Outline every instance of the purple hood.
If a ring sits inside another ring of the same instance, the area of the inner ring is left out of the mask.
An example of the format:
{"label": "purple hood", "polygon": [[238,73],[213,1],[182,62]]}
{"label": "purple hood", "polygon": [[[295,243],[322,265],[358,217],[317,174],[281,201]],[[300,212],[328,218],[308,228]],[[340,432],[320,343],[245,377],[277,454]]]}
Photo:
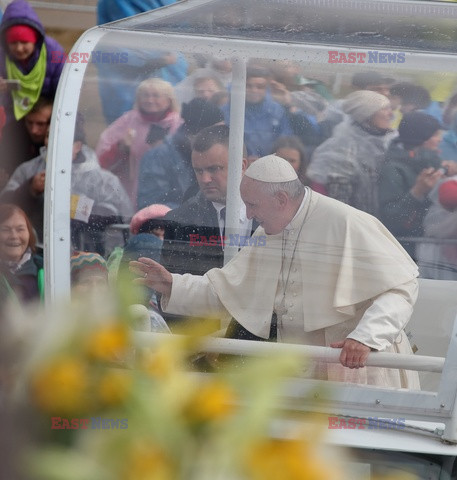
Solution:
{"label": "purple hood", "polygon": [[40,37],[37,44],[40,48],[45,36],[44,28],[37,14],[28,2],[24,0],[15,0],[9,4],[5,10],[0,26],[0,34],[1,48],[6,52],[5,32],[9,27],[20,24],[32,27],[39,33]]}
{"label": "purple hood", "polygon": [[[5,31],[10,27],[14,25],[27,25],[32,27],[38,32],[40,37],[32,54],[26,65],[15,63],[23,73],[27,73],[31,71],[37,61],[44,40],[47,51],[47,61],[46,74],[41,93],[42,96],[54,98],[59,78],[64,65],[63,63],[51,63],[52,51],[56,51],[65,52],[57,41],[45,35],[44,28],[37,14],[30,4],[25,0],[14,0],[5,10],[0,26],[0,77],[7,78],[6,72],[5,57],[7,50],[5,39]],[[6,106],[6,111],[9,122],[11,113],[11,101],[9,97],[5,98],[0,98],[0,102]]]}

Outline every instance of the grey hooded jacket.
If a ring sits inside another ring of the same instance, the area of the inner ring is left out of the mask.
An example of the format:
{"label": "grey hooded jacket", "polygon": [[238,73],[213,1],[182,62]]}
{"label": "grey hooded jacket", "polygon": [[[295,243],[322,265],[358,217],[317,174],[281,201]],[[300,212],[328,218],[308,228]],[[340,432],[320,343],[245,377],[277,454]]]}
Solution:
{"label": "grey hooded jacket", "polygon": [[393,132],[377,135],[370,133],[359,125],[347,118],[335,128],[333,135],[314,151],[310,165],[307,170],[307,175],[312,181],[325,186],[328,196],[374,215],[378,213],[378,184],[379,173],[384,161],[385,153],[390,142],[395,134]]}

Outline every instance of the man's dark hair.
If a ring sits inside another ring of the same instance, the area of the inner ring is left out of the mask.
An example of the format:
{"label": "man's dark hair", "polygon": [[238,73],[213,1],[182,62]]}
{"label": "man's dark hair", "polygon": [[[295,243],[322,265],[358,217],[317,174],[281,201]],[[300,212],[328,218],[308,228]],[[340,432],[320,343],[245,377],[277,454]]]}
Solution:
{"label": "man's dark hair", "polygon": [[[229,134],[230,130],[227,125],[213,125],[203,129],[197,134],[192,144],[192,150],[199,152],[206,152],[216,144],[220,144],[225,146],[229,149]],[[243,157],[247,159],[247,151],[245,146],[243,143]]]}
{"label": "man's dark hair", "polygon": [[267,79],[270,78],[271,74],[269,70],[268,69],[261,66],[253,66],[247,68],[246,77],[246,79],[253,78],[263,78]]}
{"label": "man's dark hair", "polygon": [[33,106],[29,113],[35,113],[47,107],[53,107],[53,100],[47,97],[39,97],[37,101]]}
{"label": "man's dark hair", "polygon": [[220,144],[225,145],[228,149],[229,143],[229,127],[226,125],[213,125],[203,129],[198,133],[193,142],[192,149],[198,152],[206,152],[216,144]]}
{"label": "man's dark hair", "polygon": [[390,93],[401,98],[402,104],[410,104],[414,105],[418,109],[424,109],[430,104],[431,98],[429,92],[423,87],[411,83],[405,82],[394,84],[390,89]]}
{"label": "man's dark hair", "polygon": [[181,112],[181,116],[184,122],[182,129],[185,135],[195,135],[203,129],[223,122],[224,118],[222,111],[215,105],[207,100],[200,98],[195,98],[188,103],[183,103]]}

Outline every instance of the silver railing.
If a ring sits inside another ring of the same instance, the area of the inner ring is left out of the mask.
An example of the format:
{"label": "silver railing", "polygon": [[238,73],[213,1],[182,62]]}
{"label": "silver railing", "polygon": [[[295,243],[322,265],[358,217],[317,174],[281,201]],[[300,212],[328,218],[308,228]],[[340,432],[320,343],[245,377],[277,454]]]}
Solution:
{"label": "silver railing", "polygon": [[[304,359],[309,358],[313,360],[329,363],[339,363],[339,357],[341,349],[327,347],[276,343],[208,337],[202,341],[201,350],[208,353],[214,353],[251,356],[269,356],[273,354],[300,354]],[[426,356],[379,352],[369,353],[365,366],[388,368],[396,368],[400,369],[441,373],[446,358]],[[135,332],[134,336],[136,345],[143,347],[153,347],[163,342],[164,334],[145,332]]]}

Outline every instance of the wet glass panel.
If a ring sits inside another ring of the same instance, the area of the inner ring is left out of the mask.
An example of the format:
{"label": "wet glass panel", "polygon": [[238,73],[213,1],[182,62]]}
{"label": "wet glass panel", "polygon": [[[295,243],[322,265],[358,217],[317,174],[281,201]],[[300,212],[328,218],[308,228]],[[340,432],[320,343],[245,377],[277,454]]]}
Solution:
{"label": "wet glass panel", "polygon": [[273,1],[257,0],[248,2],[238,1],[227,3],[219,1],[202,2],[198,5],[193,5],[191,10],[186,9],[186,5],[162,10],[152,21],[149,16],[145,15],[112,24],[113,28],[232,38],[280,42],[359,46],[364,47],[407,48],[424,51],[455,51],[455,17],[457,13],[456,6],[437,2],[433,5],[427,4],[402,2],[362,1],[336,0],[329,1],[303,0],[277,0]]}
{"label": "wet glass panel", "polygon": [[[418,355],[445,356],[456,311],[452,303],[456,268],[453,251],[456,244],[454,189],[455,161],[450,150],[444,155],[444,142],[453,136],[455,109],[454,88],[456,76],[449,62],[453,57],[443,57],[441,69],[417,68],[407,53],[391,45],[388,51],[360,48],[349,51],[330,43],[319,57],[307,52],[306,61],[295,61],[282,53],[274,61],[258,53],[233,55],[233,49],[212,58],[189,39],[188,47],[156,48],[145,34],[143,48],[138,36],[118,31],[103,38],[93,51],[82,88],[79,110],[85,137],[75,135],[75,142],[85,145],[75,154],[72,232],[75,250],[96,251],[107,259],[113,254],[125,262],[146,255],[164,264],[172,273],[203,275],[214,267],[223,267],[228,248],[242,256],[244,249],[263,252],[259,256],[263,269],[248,272],[251,283],[266,278],[272,286],[270,304],[261,305],[253,317],[267,318],[261,308],[268,307],[275,317],[266,331],[249,331],[231,310],[219,316],[214,329],[231,326],[230,335],[240,338],[277,336],[281,342],[328,346],[333,341],[344,340],[358,323],[336,332],[330,341],[324,328],[306,327],[303,312],[296,316],[296,298],[306,298],[306,291],[324,281],[324,270],[334,266],[332,255],[341,255],[341,246],[327,241],[270,239],[274,234],[261,214],[242,203],[238,213],[228,204],[239,195],[239,178],[230,191],[227,182],[236,165],[245,169],[260,157],[274,153],[288,161],[307,190],[307,198],[331,198],[378,218],[393,234],[385,234],[397,252],[402,252],[394,236],[419,266],[422,280],[412,320],[404,327],[405,336],[390,338],[396,352],[409,343]],[[373,383],[347,368],[317,364],[304,371],[304,376],[345,381]],[[172,330],[194,309],[193,301],[183,302],[179,317],[162,312]],[[313,256],[314,263],[306,279],[294,271],[297,255]],[[420,373],[421,388],[425,391],[438,390],[440,373]],[[353,320],[375,302],[377,294],[354,303]],[[244,154],[229,161],[229,150],[243,138]],[[244,103],[244,118],[233,113],[235,95]],[[328,293],[328,310],[312,314],[326,318],[332,314],[334,297]],[[288,291],[287,304],[281,305],[275,294]],[[214,315],[210,309],[194,313],[199,318]],[[388,387],[407,386],[395,383],[382,384]],[[440,285],[431,280],[451,280]],[[231,139],[233,128],[241,133]],[[234,22],[226,17],[220,24]],[[399,125],[412,118],[402,130]],[[278,264],[276,273],[268,266]],[[77,181],[79,168],[84,175]],[[307,313],[315,306],[304,306]],[[103,197],[105,181],[108,195]]]}

